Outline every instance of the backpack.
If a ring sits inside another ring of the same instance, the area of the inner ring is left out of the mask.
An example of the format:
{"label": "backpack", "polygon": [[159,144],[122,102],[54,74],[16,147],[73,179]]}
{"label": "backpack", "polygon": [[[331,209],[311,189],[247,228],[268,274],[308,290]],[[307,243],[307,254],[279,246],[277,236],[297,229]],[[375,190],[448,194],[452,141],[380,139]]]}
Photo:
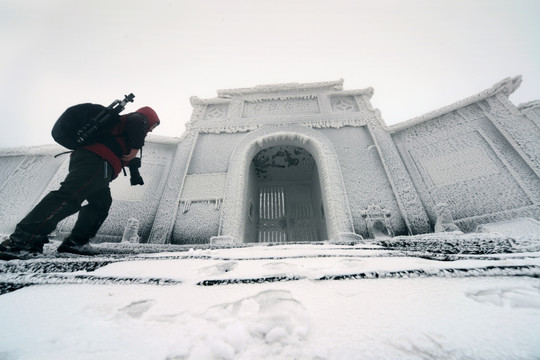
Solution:
{"label": "backpack", "polygon": [[89,103],[85,103],[72,106],[65,110],[54,125],[51,134],[54,140],[59,144],[71,150],[75,150],[78,147],[95,143],[110,143],[112,136],[110,130],[115,126],[120,123],[120,112],[124,109],[126,102],[133,102],[134,94],[126,95],[123,101],[116,100],[108,107],[101,105]]}

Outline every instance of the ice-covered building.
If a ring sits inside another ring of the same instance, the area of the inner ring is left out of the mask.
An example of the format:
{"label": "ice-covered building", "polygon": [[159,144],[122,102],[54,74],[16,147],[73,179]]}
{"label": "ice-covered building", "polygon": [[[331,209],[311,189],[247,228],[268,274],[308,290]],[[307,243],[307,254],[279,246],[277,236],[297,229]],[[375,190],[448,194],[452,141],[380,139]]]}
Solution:
{"label": "ice-covered building", "polygon": [[[343,90],[343,80],[321,83],[268,85],[245,89],[221,90],[215,99],[192,98],[193,115],[182,138],[148,137],[141,173],[145,181],[144,187],[130,187],[128,180],[122,177],[111,184],[114,201],[110,215],[95,241],[120,241],[127,220],[134,217],[140,221],[139,234],[143,243],[175,243],[284,242],[357,239],[432,232],[444,217],[464,232],[473,232],[480,225],[520,218],[540,219],[540,100],[516,106],[508,99],[521,83],[521,76],[503,80],[483,92],[417,118],[388,127],[370,103],[373,89]],[[49,146],[1,150],[0,155],[0,233],[9,233],[21,217],[48,191],[57,187],[67,172],[68,157],[53,158],[62,148]],[[74,222],[73,216],[59,225],[60,236],[69,231]]]}

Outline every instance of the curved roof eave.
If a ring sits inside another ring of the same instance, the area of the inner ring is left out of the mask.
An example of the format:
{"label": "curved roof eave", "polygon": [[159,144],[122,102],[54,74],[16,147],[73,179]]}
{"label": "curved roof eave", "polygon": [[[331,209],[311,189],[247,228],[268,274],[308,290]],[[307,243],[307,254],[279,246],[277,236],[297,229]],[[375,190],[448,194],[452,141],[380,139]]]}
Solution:
{"label": "curved roof eave", "polygon": [[483,91],[477,94],[441,108],[403,122],[388,127],[388,130],[392,133],[403,130],[405,129],[433,119],[441,116],[453,111],[483,100],[498,93],[502,93],[508,97],[519,87],[522,81],[522,75],[516,75],[518,76],[506,78],[498,82],[490,88]]}

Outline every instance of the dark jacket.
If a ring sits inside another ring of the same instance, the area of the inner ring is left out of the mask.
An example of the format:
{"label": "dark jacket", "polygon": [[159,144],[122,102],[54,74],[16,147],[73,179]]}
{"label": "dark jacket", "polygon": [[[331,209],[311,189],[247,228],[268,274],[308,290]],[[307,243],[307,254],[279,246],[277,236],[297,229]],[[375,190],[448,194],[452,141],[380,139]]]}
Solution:
{"label": "dark jacket", "polygon": [[132,149],[136,149],[140,150],[144,145],[144,140],[150,129],[155,123],[159,124],[160,121],[155,111],[148,107],[143,107],[135,112],[121,116],[119,124],[114,127],[110,130],[110,136],[102,142],[84,146],[82,147],[97,154],[110,163],[114,170],[113,179],[115,179],[122,170],[122,167],[128,165],[121,160],[121,156],[129,154]]}

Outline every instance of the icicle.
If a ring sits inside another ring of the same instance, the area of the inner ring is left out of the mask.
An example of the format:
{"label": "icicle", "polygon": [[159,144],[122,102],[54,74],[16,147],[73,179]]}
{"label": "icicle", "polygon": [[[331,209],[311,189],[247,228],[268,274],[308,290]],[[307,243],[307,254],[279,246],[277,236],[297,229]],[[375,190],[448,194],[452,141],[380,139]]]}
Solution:
{"label": "icicle", "polygon": [[191,203],[192,202],[187,200],[187,201],[182,202],[182,213],[185,213],[189,211],[190,209]]}
{"label": "icicle", "polygon": [[219,210],[221,209],[222,199],[217,198],[215,201],[215,205],[214,208],[215,210]]}

